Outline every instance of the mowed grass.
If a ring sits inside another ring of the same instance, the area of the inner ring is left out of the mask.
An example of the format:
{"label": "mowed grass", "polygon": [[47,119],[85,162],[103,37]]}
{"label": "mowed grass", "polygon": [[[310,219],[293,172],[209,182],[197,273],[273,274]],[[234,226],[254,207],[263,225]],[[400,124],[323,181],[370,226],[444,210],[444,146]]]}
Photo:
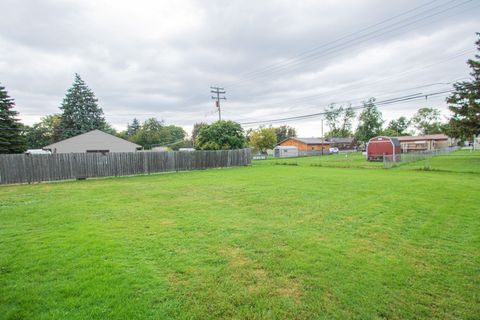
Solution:
{"label": "mowed grass", "polygon": [[373,162],[367,161],[365,156],[360,152],[351,152],[353,153],[342,154],[337,154],[318,156],[287,158],[278,158],[270,157],[265,160],[255,160],[252,164],[261,166],[278,165],[306,166],[323,167],[357,168],[378,168],[383,167],[383,162]]}
{"label": "mowed grass", "polygon": [[315,167],[259,164],[251,167],[47,184],[1,187],[0,195],[0,319],[372,319],[480,319],[480,175],[431,171]]}
{"label": "mowed grass", "polygon": [[480,151],[470,151],[460,150],[446,155],[433,157],[425,160],[414,162],[399,166],[398,168],[410,170],[423,170],[442,171],[449,172],[472,173],[480,174]]}

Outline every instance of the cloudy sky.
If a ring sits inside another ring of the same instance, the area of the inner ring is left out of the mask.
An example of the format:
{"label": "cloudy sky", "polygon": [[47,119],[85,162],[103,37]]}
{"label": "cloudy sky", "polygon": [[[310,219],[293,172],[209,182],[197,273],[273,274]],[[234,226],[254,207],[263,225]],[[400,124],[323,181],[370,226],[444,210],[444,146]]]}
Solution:
{"label": "cloudy sky", "polygon": [[[162,119],[167,123],[180,125],[189,131],[194,122],[212,122],[218,118],[210,93],[210,85],[223,86],[228,100],[222,103],[223,118],[243,122],[263,121],[320,112],[330,103],[350,103],[357,105],[370,96],[380,101],[416,94],[427,95],[451,89],[451,82],[469,76],[465,61],[474,54],[475,32],[480,31],[480,4],[479,0],[395,1],[369,0],[321,0],[203,1],[183,0],[170,1],[152,0],[2,0],[2,18],[0,22],[0,81],[16,101],[21,120],[28,125],[36,122],[44,115],[56,113],[66,91],[73,81],[74,73],[79,73],[95,93],[108,121],[121,130],[135,117],[141,120],[151,117]],[[410,116],[420,107],[436,107],[448,114],[443,93],[416,100],[382,106],[381,110],[386,121],[402,115]],[[320,136],[320,117],[300,121],[284,122],[296,127],[301,136]],[[251,123],[244,128],[259,126]]]}

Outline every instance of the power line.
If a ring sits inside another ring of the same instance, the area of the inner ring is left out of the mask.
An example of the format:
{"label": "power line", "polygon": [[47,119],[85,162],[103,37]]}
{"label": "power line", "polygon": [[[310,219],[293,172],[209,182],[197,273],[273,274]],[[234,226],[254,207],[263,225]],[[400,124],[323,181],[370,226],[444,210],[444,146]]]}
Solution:
{"label": "power line", "polygon": [[[372,96],[376,98],[386,96],[390,94],[397,93],[406,92],[411,90],[423,88],[428,87],[435,85],[446,85],[454,83],[459,80],[452,80],[454,81],[439,83],[435,83],[402,89],[390,92],[377,95],[377,94],[366,95],[359,97],[353,98],[348,100],[342,101],[323,102],[322,104],[335,104],[339,105],[344,104],[351,104],[355,101],[364,100]],[[302,111],[305,107],[301,109],[297,108],[284,112],[275,112],[275,115],[288,114],[294,112]],[[318,99],[301,99],[301,98],[293,101],[305,102],[317,100]],[[246,118],[237,119],[237,121],[244,121],[254,119],[254,117],[244,117]],[[269,105],[270,108],[279,107],[282,105]],[[343,92],[346,93],[351,92],[357,90],[355,89],[351,90]],[[466,78],[456,78],[459,79],[468,79]],[[315,96],[321,96],[320,94]],[[267,114],[262,116],[268,116]],[[310,107],[306,107],[307,109]]]}
{"label": "power line", "polygon": [[[369,82],[363,85],[356,86],[352,87],[345,91],[344,88],[339,88],[326,91],[322,92],[323,93],[303,97],[294,99],[287,100],[291,103],[296,102],[305,102],[318,100],[318,98],[326,96],[325,94],[334,92],[342,90],[342,96],[346,93],[354,92],[361,88],[371,87],[372,85],[383,82],[387,80],[393,79],[405,76],[405,75],[414,74],[437,65],[444,63],[461,56],[472,53],[477,51],[472,49],[468,49],[466,50],[462,50],[441,60],[425,65],[417,67],[412,68],[408,70],[389,76],[381,78],[372,82]],[[279,107],[279,104],[270,104],[263,107]],[[456,79],[444,84],[452,84],[460,79]],[[403,91],[417,88],[413,86],[413,88],[401,90]],[[290,111],[283,113],[288,113],[292,111]],[[245,118],[241,119],[244,120]]]}
{"label": "power line", "polygon": [[[375,31],[361,36],[354,39],[326,49],[325,51],[316,53],[289,63],[282,65],[280,64],[276,67],[272,69],[259,72],[257,74],[238,81],[229,86],[230,88],[238,86],[242,86],[247,82],[273,74],[283,71],[292,66],[297,66],[309,61],[314,61],[320,58],[334,53],[339,52],[356,44],[360,44],[388,33],[417,23],[429,18],[443,13],[472,1],[473,0],[469,0],[464,2],[440,11],[414,21],[389,30],[387,29],[399,23],[398,22],[384,29]],[[378,31],[384,31],[376,35],[375,35]],[[358,41],[364,39],[363,41]]]}
{"label": "power line", "polygon": [[[292,61],[296,60],[300,57],[304,56],[310,53],[327,46],[327,45],[335,43],[341,40],[346,39],[354,35],[362,32],[372,28],[378,26],[402,16],[438,1],[439,0],[433,0],[409,10],[397,15],[390,17],[372,25],[362,28],[354,32],[346,34],[334,40],[307,50],[295,56],[289,58],[285,61]],[[244,73],[245,75],[249,75],[254,74],[260,71],[267,70],[278,65],[279,64],[271,64],[262,68]]]}
{"label": "power line", "polygon": [[[321,116],[326,114],[326,112],[319,112],[321,113],[316,113],[293,117],[261,121],[243,122],[239,124],[247,125],[251,124],[270,123],[285,122],[298,120],[302,120],[316,117]],[[388,105],[397,103],[402,102],[423,99],[427,97],[422,95],[423,96],[419,96],[402,99],[386,102],[376,102],[375,104],[378,106]],[[434,93],[427,95],[428,96],[433,96],[446,93],[448,92],[442,92],[440,93]],[[362,106],[355,106],[351,108],[355,110],[364,108],[363,104]],[[447,91],[450,93],[451,91]]]}
{"label": "power line", "polygon": [[[241,86],[247,82],[283,71],[291,67],[300,65],[306,62],[318,60],[320,58],[330,54],[335,53],[352,46],[356,44],[360,44],[383,35],[409,26],[446,12],[448,11],[464,5],[472,1],[473,0],[468,0],[463,2],[439,11],[430,14],[426,16],[404,24],[392,29],[390,28],[402,22],[416,16],[423,14],[423,13],[416,15],[395,23],[380,30],[373,31],[364,35],[362,35],[354,39],[329,48],[322,52],[313,53],[306,56],[290,62],[281,64],[280,62],[275,68],[271,68],[267,70],[259,71],[257,73],[243,79],[231,83],[228,87],[231,88]],[[440,5],[434,8],[438,8],[457,0],[453,0],[445,4]]]}
{"label": "power line", "polygon": [[[440,91],[438,92],[420,93],[388,99],[386,100],[375,102],[375,105],[381,106],[414,100],[423,99],[427,97],[435,96],[447,93],[454,92],[451,88],[450,90]],[[327,114],[324,110],[323,112],[314,113],[297,116],[291,117],[280,118],[267,120],[263,120],[246,122],[240,122],[240,124],[245,125],[268,123],[284,122],[288,121],[301,120],[321,116]],[[365,108],[364,104],[351,107],[355,110]]]}

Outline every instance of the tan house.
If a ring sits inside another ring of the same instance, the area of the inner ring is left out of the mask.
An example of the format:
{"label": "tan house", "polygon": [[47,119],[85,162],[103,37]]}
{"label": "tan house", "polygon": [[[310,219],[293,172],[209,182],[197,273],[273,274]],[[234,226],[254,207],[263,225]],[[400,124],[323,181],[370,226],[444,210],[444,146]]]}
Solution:
{"label": "tan house", "polygon": [[400,143],[402,152],[413,152],[430,151],[455,146],[456,142],[455,139],[450,138],[444,134],[431,134],[433,135],[413,136],[401,136],[397,137]]}
{"label": "tan house", "polygon": [[43,150],[49,150],[53,153],[103,153],[103,154],[111,152],[135,152],[143,147],[136,144],[99,130],[94,130],[52,144],[44,147]]}
{"label": "tan house", "polygon": [[329,142],[319,138],[301,138],[291,137],[284,140],[277,144],[279,146],[292,146],[296,147],[300,151],[321,151],[323,145],[323,150],[328,150],[332,144]]}

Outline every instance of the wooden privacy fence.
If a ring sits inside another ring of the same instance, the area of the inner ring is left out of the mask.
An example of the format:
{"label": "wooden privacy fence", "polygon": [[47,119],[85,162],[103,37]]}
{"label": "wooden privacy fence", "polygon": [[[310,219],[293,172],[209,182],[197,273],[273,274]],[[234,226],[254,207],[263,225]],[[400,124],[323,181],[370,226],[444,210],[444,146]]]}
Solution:
{"label": "wooden privacy fence", "polygon": [[22,154],[6,155],[0,155],[0,184],[31,183],[35,182],[90,178],[95,177],[121,176],[147,174],[160,172],[194,170],[212,168],[243,166],[250,165],[252,157],[251,149],[239,149],[237,150],[203,151],[142,152],[132,153],[108,153],[104,155],[96,153],[82,153],[39,155],[26,155]]}

